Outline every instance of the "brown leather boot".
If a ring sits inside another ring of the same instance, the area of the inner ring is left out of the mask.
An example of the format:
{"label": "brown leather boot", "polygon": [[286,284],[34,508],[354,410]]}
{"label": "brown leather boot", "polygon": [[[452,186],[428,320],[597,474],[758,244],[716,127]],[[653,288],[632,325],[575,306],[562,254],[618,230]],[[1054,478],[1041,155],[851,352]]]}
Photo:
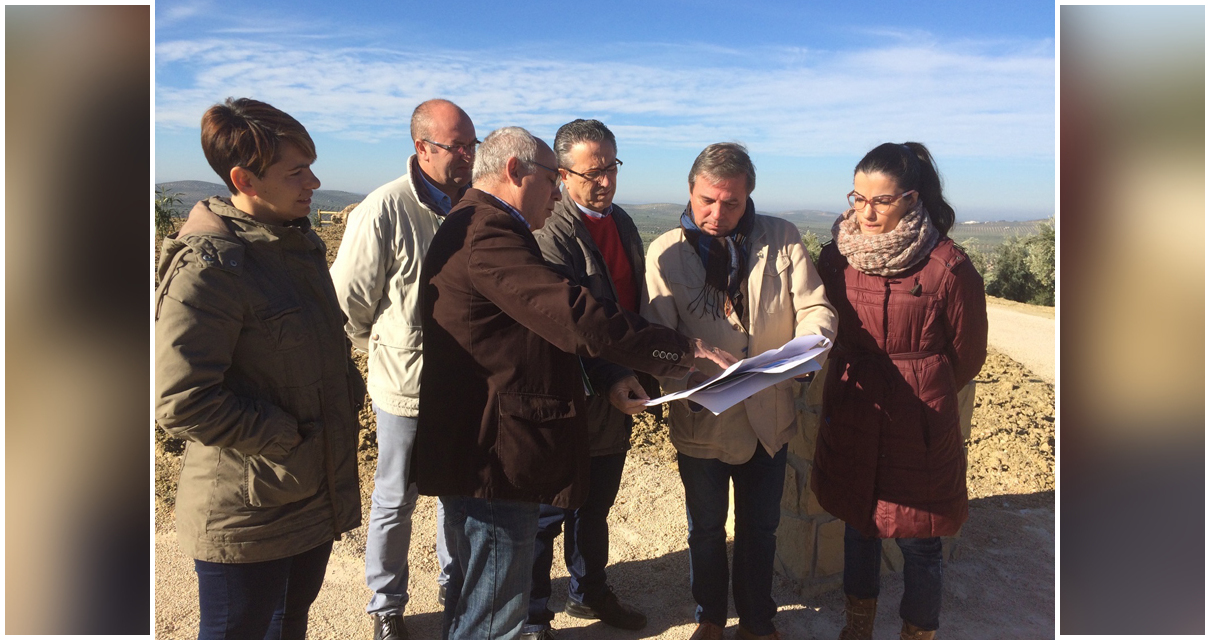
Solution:
{"label": "brown leather boot", "polygon": [[924,630],[904,620],[900,635],[900,640],[934,640],[936,634],[936,630]]}
{"label": "brown leather boot", "polygon": [[689,640],[723,640],[724,634],[724,628],[709,622],[699,623]]}
{"label": "brown leather boot", "polygon": [[841,631],[838,640],[872,640],[877,603],[877,598],[861,599],[845,594],[846,603],[845,607],[846,625]]}

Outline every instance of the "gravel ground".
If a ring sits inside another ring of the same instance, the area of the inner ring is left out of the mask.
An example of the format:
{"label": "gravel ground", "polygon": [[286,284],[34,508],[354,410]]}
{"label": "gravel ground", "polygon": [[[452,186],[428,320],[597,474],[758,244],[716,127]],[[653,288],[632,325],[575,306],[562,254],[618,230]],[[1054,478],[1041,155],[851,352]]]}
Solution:
{"label": "gravel ground", "polygon": [[[1054,385],[1001,353],[993,352],[977,379],[976,404],[969,445],[968,472],[971,512],[954,559],[946,565],[941,638],[1036,638],[1054,635]],[[675,454],[662,424],[647,420],[637,426],[619,497],[611,515],[610,581],[622,599],[647,612],[650,625],[640,632],[625,632],[559,614],[553,622],[561,639],[687,638],[693,630],[693,603],[690,597],[683,492],[675,464]],[[156,432],[155,625],[157,638],[195,638],[198,619],[196,575],[175,539],[172,508],[182,446]],[[311,612],[309,639],[368,639],[372,635],[364,607],[370,595],[363,581],[365,525],[336,542],[323,589]],[[413,639],[439,638],[441,614],[436,601],[435,498],[421,497],[414,516],[407,623]],[[775,621],[785,638],[834,638],[843,624],[843,600],[837,591],[804,599],[789,582],[776,575],[773,595],[780,608]],[[902,593],[902,575],[885,573],[876,637],[893,638],[898,630],[897,602]],[[376,453],[372,412],[364,411],[361,456],[363,522],[367,519]],[[553,608],[561,608],[567,584],[567,571],[555,562]],[[332,260],[341,227],[325,228]],[[728,635],[737,623],[732,611]]]}

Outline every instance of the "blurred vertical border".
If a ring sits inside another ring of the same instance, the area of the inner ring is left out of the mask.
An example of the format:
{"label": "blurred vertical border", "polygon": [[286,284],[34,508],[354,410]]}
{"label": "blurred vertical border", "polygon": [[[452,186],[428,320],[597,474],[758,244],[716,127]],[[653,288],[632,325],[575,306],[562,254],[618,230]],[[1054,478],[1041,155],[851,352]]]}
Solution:
{"label": "blurred vertical border", "polygon": [[124,6],[6,6],[5,243],[6,398],[5,461],[5,634],[151,634],[151,446],[149,338],[151,205],[151,8],[145,5]]}
{"label": "blurred vertical border", "polygon": [[1059,273],[1060,367],[1058,502],[1059,511],[1058,624],[1060,634],[1203,634],[1205,630],[1205,100],[1205,8],[1201,6],[1118,6],[1067,5],[1059,7],[1060,157]]}

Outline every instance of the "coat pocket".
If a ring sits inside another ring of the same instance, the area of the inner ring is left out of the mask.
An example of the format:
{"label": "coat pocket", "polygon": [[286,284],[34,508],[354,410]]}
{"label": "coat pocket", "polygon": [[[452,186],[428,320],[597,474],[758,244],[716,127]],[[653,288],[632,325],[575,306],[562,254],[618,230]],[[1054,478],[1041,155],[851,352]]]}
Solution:
{"label": "coat pocket", "polygon": [[553,396],[523,393],[498,393],[498,415],[497,452],[505,475],[518,489],[544,491],[565,487],[571,483],[579,450],[576,443],[586,435],[578,431],[575,406],[572,401]]}
{"label": "coat pocket", "polygon": [[324,436],[322,426],[317,423],[299,425],[303,437],[298,446],[283,454],[245,456],[244,500],[247,506],[261,508],[276,507],[298,501],[316,495],[324,476]]}

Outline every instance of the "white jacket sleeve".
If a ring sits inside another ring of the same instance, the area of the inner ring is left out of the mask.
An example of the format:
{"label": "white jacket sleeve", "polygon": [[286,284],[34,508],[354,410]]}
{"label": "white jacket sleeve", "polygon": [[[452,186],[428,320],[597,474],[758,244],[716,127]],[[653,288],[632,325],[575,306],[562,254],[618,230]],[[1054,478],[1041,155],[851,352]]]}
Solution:
{"label": "white jacket sleeve", "polygon": [[388,276],[396,259],[395,242],[397,235],[393,227],[395,217],[388,209],[388,203],[382,200],[366,200],[352,211],[336,258],[330,269],[339,304],[347,319],[345,329],[354,347],[367,352],[371,330],[388,283]]}

